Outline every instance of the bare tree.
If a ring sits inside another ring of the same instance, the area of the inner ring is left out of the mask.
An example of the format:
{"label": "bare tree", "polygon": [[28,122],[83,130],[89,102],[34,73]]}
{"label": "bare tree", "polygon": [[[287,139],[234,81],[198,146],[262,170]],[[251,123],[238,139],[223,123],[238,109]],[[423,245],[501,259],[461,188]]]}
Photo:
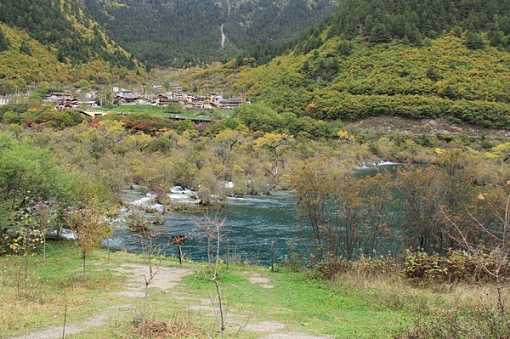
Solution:
{"label": "bare tree", "polygon": [[[225,323],[225,318],[222,295],[219,280],[220,251],[221,245],[221,237],[224,226],[224,218],[221,218],[219,213],[212,217],[208,216],[203,220],[198,222],[200,228],[206,232],[208,240],[208,250],[209,268],[212,270],[210,280],[214,283],[217,298],[220,318],[220,333],[222,338],[224,337],[224,333],[226,328]],[[212,252],[212,243],[215,242],[214,265],[211,256]]]}
{"label": "bare tree", "polygon": [[[504,213],[497,212],[497,207],[498,203],[481,192],[477,200],[485,206],[484,210],[488,212],[493,211],[493,218],[491,224],[487,224],[469,210],[465,211],[471,223],[467,225],[462,225],[455,216],[451,216],[445,208],[441,207],[442,214],[451,226],[450,237],[471,254],[476,255],[484,253],[488,253],[494,260],[490,262],[490,265],[484,261],[479,261],[480,269],[495,279],[498,284],[502,284],[508,276],[508,267],[510,263],[510,241],[509,237],[510,227],[510,193],[506,198],[504,204]],[[473,230],[479,235],[475,241],[472,236]]]}
{"label": "bare tree", "polygon": [[161,252],[159,246],[155,245],[154,239],[160,234],[152,228],[149,220],[145,216],[144,212],[141,210],[136,210],[129,216],[128,223],[128,227],[138,236],[141,245],[145,264],[148,270],[144,276],[145,286],[145,297],[148,298],[148,288],[159,272],[159,268],[154,265],[154,257],[158,256]]}

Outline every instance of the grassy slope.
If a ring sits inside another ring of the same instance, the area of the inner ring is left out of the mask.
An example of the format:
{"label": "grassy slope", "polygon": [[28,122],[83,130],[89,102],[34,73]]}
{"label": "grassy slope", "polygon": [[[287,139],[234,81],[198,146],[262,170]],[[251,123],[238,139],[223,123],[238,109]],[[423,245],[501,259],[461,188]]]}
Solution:
{"label": "grassy slope", "polygon": [[[407,324],[410,318],[405,312],[389,308],[378,304],[376,299],[366,294],[354,293],[354,290],[337,290],[332,288],[325,282],[311,279],[302,273],[294,273],[286,271],[277,273],[267,273],[275,288],[267,289],[250,283],[248,277],[255,272],[265,274],[266,270],[253,267],[239,267],[223,274],[223,296],[229,306],[233,308],[241,309],[250,314],[255,314],[254,319],[262,319],[267,318],[292,325],[292,327],[301,331],[307,331],[320,335],[328,334],[338,338],[379,338],[390,337]],[[186,282],[192,288],[203,295],[212,295],[214,286],[201,274],[197,274],[188,278]]]}
{"label": "grassy slope", "polygon": [[[374,115],[378,114],[376,108],[382,104],[369,102],[373,100],[389,105],[389,110],[398,104],[389,101],[397,99],[399,105],[406,104],[415,108],[426,102],[436,106],[448,106],[447,114],[454,115],[455,110],[461,110],[454,105],[477,105],[474,114],[484,114],[480,107],[489,106],[507,119],[510,115],[510,53],[487,47],[483,50],[470,50],[465,47],[462,39],[451,35],[431,41],[430,46],[413,47],[400,43],[395,43],[371,46],[359,41],[354,42],[352,53],[343,57],[336,49],[338,42],[336,38],[330,39],[320,48],[305,55],[290,54],[274,59],[271,63],[255,68],[244,68],[235,82],[236,87],[247,91],[248,95],[266,101],[281,111],[290,110],[330,118],[359,118],[359,115],[370,115],[363,110],[368,110]],[[337,69],[331,79],[324,79],[320,71],[320,63],[325,61],[333,62]],[[439,78],[434,81],[426,74],[431,67]],[[456,100],[449,100],[446,95],[452,89],[456,96]],[[303,71],[304,62],[308,63],[309,71]]]}
{"label": "grassy slope", "polygon": [[[0,24],[0,28],[5,34],[10,44],[10,48],[6,51],[0,53],[0,72],[1,78],[12,79],[23,78],[27,81],[55,80],[62,81],[69,80],[70,74],[70,70],[69,66],[58,62],[55,51],[30,38],[26,33],[20,30],[12,28],[4,24]],[[32,55],[21,53],[19,49],[23,41],[27,41],[32,51]]]}
{"label": "grassy slope", "polygon": [[0,262],[0,284],[2,288],[0,292],[0,334],[5,335],[11,335],[25,333],[31,329],[52,325],[61,324],[66,302],[68,306],[68,312],[70,321],[84,318],[108,307],[114,300],[108,296],[108,292],[118,289],[120,285],[120,278],[112,276],[111,266],[105,269],[97,266],[98,262],[105,259],[103,252],[91,258],[87,278],[83,279],[79,273],[81,263],[79,250],[69,244],[50,244],[48,251],[48,260],[46,264],[41,256],[28,257],[28,274],[27,285],[23,286],[24,279],[20,278],[21,286],[19,296],[17,292],[18,277],[24,270],[24,257],[1,257]]}
{"label": "grassy slope", "polygon": [[[6,91],[12,91],[17,88],[21,88],[34,82],[38,83],[43,81],[50,82],[54,81],[61,82],[68,82],[82,80],[98,81],[103,82],[119,79],[128,79],[135,80],[139,78],[135,71],[131,71],[124,68],[112,66],[103,60],[99,59],[90,60],[88,63],[77,65],[59,62],[57,56],[57,51],[50,46],[46,46],[34,39],[30,38],[26,32],[1,23],[0,27],[5,34],[8,40],[10,45],[9,49],[0,53],[0,85],[4,81]],[[31,54],[22,53],[19,48],[24,40],[30,46]]]}
{"label": "grassy slope", "polygon": [[[121,289],[123,276],[113,270],[123,264],[143,262],[141,257],[121,252],[112,253],[109,260],[106,251],[97,251],[89,258],[87,279],[81,275],[80,252],[71,244],[50,244],[47,264],[38,256],[29,258],[30,285],[21,289],[21,296],[16,295],[16,272],[25,259],[21,257],[0,257],[0,264],[0,321],[0,334],[9,335],[26,333],[38,328],[61,324],[66,300],[69,306],[68,314],[69,324],[105,311],[113,305],[127,304],[125,297],[113,296],[111,292]],[[335,290],[320,282],[307,279],[303,274],[286,272],[269,274],[275,289],[264,289],[248,282],[247,276],[256,272],[264,274],[265,269],[247,266],[234,266],[222,274],[223,279],[222,286],[229,312],[235,313],[237,309],[251,314],[250,321],[276,320],[288,324],[291,329],[313,333],[332,334],[339,337],[387,337],[406,322],[407,317],[404,312],[379,305],[374,297],[347,290]],[[173,313],[186,314],[185,308],[189,305],[157,292],[150,299],[151,314],[161,320],[171,318]],[[131,318],[120,315],[102,327],[88,330],[76,337],[84,338],[125,336],[130,330]],[[212,283],[204,278],[203,265],[196,263],[189,265],[198,273],[186,279],[185,284],[180,287],[195,298],[209,296],[213,288]],[[190,315],[194,323],[203,328],[209,328],[211,319],[200,317]],[[172,259],[162,259],[165,265],[176,264]],[[242,337],[255,337],[248,333]]]}

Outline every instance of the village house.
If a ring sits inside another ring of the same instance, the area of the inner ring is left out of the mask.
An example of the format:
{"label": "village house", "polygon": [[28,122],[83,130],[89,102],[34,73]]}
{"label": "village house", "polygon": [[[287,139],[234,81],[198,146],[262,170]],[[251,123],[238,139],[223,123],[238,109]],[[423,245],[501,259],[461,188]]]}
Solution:
{"label": "village house", "polygon": [[90,92],[81,93],[81,94],[78,100],[79,106],[84,107],[99,107],[99,103],[97,97],[97,91],[88,91]]}
{"label": "village house", "polygon": [[123,104],[135,104],[140,100],[140,96],[139,95],[127,90],[122,90],[118,92],[117,92],[115,96],[114,103],[122,105]]}
{"label": "village house", "polygon": [[67,99],[62,99],[56,102],[56,109],[63,111],[61,110],[63,110],[75,108],[79,107],[80,105],[79,101],[73,98],[71,99],[69,99],[65,98]]}
{"label": "village house", "polygon": [[178,101],[175,97],[171,95],[166,95],[160,94],[155,98],[154,102],[159,106],[167,106],[174,103],[178,103]]}
{"label": "village house", "polygon": [[183,96],[183,91],[182,87],[181,87],[177,85],[173,85],[171,86],[170,87],[170,91],[173,97],[178,98],[182,98]]}
{"label": "village house", "polygon": [[248,103],[245,99],[241,97],[237,97],[231,98],[226,99],[219,95],[212,95],[210,99],[210,105],[222,109],[231,109],[236,108],[243,104]]}
{"label": "village house", "polygon": [[204,96],[189,95],[185,95],[184,97],[184,101],[185,105],[186,105],[193,108],[203,109],[205,105],[207,98]]}
{"label": "village house", "polygon": [[70,93],[66,92],[50,92],[44,97],[44,101],[49,102],[56,103],[69,100],[74,100],[74,96]]}

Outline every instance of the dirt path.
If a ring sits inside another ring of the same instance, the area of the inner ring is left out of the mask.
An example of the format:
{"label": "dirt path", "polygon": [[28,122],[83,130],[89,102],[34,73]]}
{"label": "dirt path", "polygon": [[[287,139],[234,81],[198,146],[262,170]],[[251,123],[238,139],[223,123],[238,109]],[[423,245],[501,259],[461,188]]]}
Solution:
{"label": "dirt path", "polygon": [[[146,265],[127,265],[119,268],[115,271],[128,275],[123,291],[117,292],[114,294],[132,298],[141,298],[145,296],[145,276],[149,274]],[[65,332],[66,336],[76,334],[94,328],[103,326],[107,324],[112,315],[128,311],[132,309],[131,304],[125,305],[118,305],[81,322],[67,324]],[[183,268],[163,267],[154,267],[156,274],[149,287],[158,289],[164,293],[176,286],[186,276],[192,274],[192,270]],[[63,330],[63,326],[60,325],[37,331],[24,335],[11,338],[14,339],[55,339],[62,338]]]}
{"label": "dirt path", "polygon": [[[109,318],[110,314],[130,310],[129,306],[122,305],[117,307],[111,308],[109,310],[102,313],[94,316],[82,322],[78,323],[72,323],[66,325],[65,334],[66,336],[76,334],[93,328],[102,326],[106,324]],[[62,338],[63,334],[63,325],[52,327],[42,330],[25,335],[12,338],[15,339],[57,339]]]}
{"label": "dirt path", "polygon": [[[116,295],[125,296],[131,298],[143,298],[145,295],[145,282],[149,275],[148,267],[141,265],[130,265],[128,266],[124,266],[116,270],[122,273],[127,273],[129,277],[124,290],[116,293]],[[157,288],[163,292],[167,292],[179,284],[183,278],[193,273],[191,269],[174,267],[159,267],[155,266],[153,269],[154,277],[150,282],[149,288]]]}
{"label": "dirt path", "polygon": [[253,284],[258,285],[263,288],[270,289],[271,289],[274,287],[271,282],[271,280],[267,277],[259,273],[258,273],[251,275],[249,278],[249,282]]}
{"label": "dirt path", "polygon": [[[281,322],[272,320],[258,321],[251,321],[255,317],[251,314],[240,310],[229,309],[228,304],[224,304],[226,323],[227,327],[231,329],[238,330],[238,334],[245,332],[250,332],[259,334],[264,339],[331,339],[331,337],[325,336],[317,336],[303,332],[295,332],[289,329],[287,325]],[[201,299],[186,306],[191,311],[202,313],[212,317],[219,318],[219,308],[215,296],[211,295],[210,299]],[[254,273],[247,276],[248,280],[252,284],[266,289],[270,289],[274,288],[271,279],[262,273]]]}
{"label": "dirt path", "polygon": [[[211,296],[209,299],[200,298],[184,291],[175,288],[185,277],[193,273],[192,269],[176,267],[156,267],[154,269],[155,274],[149,286],[149,294],[155,289],[159,292],[167,293],[168,297],[185,305],[188,310],[211,317],[219,318],[219,310],[215,296]],[[317,336],[302,332],[294,332],[285,324],[274,320],[252,321],[255,317],[250,313],[239,310],[229,309],[228,305],[224,305],[227,328],[237,331],[237,337],[244,332],[258,333],[262,339],[330,339],[330,337]],[[149,276],[147,266],[131,264],[120,267],[115,270],[127,276],[123,290],[113,294],[129,298],[134,301],[145,296],[145,279]],[[106,326],[114,315],[132,310],[133,306],[128,304],[114,306],[81,322],[66,324],[66,335],[74,335],[98,327]],[[57,339],[62,338],[62,326],[55,326],[11,339]],[[269,289],[273,288],[272,282],[267,276],[260,273],[254,273],[247,278],[254,285]]]}

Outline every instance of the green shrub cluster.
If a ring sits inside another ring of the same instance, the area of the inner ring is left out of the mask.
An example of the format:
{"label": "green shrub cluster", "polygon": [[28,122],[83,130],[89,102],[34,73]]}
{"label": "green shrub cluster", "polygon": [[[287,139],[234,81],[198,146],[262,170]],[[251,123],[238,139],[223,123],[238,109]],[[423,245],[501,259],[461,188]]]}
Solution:
{"label": "green shrub cluster", "polygon": [[22,232],[11,230],[4,229],[0,229],[0,256],[8,254],[9,255],[22,255],[26,252],[29,253],[33,253],[37,251],[42,247],[44,241],[43,237],[44,237],[42,230],[31,228]]}
{"label": "green shrub cluster", "polygon": [[380,275],[386,275],[397,272],[399,271],[400,267],[394,259],[389,257],[381,257],[377,258],[365,257],[353,261],[342,258],[334,257],[330,257],[317,265],[316,270],[320,277],[326,279],[332,279],[339,274],[346,273],[353,273],[361,277],[374,277]]}
{"label": "green shrub cluster", "polygon": [[256,104],[252,105],[246,105],[239,108],[231,119],[225,123],[236,126],[241,123],[254,131],[271,132],[282,132],[294,135],[300,135],[309,137],[326,138],[334,137],[342,126],[340,122],[330,122],[311,118],[306,116],[300,117],[293,113],[289,112],[279,113],[269,107],[262,104]]}
{"label": "green shrub cluster", "polygon": [[480,101],[452,100],[429,96],[396,95],[392,96],[382,95],[356,95],[334,92],[326,92],[315,99],[313,104],[309,106],[308,113],[314,118],[331,120],[338,119],[355,120],[375,116],[396,116],[415,119],[433,118],[443,118],[455,121],[461,121],[476,125],[487,127],[510,128],[510,105],[503,103]]}
{"label": "green shrub cluster", "polygon": [[75,126],[79,124],[83,121],[82,117],[78,112],[67,110],[63,111],[59,111],[49,106],[41,106],[38,104],[34,105],[22,104],[20,105],[8,105],[0,108],[0,121],[6,124],[15,124],[28,126],[37,125],[46,125],[55,128],[62,128]]}
{"label": "green shrub cluster", "polygon": [[501,263],[498,257],[481,251],[473,254],[458,250],[451,250],[446,256],[432,255],[422,252],[408,253],[405,260],[403,271],[406,277],[413,280],[422,282],[423,281],[446,282],[452,283],[459,282],[488,282],[497,280],[494,272],[498,272],[500,277],[506,277],[510,276],[510,263]]}

